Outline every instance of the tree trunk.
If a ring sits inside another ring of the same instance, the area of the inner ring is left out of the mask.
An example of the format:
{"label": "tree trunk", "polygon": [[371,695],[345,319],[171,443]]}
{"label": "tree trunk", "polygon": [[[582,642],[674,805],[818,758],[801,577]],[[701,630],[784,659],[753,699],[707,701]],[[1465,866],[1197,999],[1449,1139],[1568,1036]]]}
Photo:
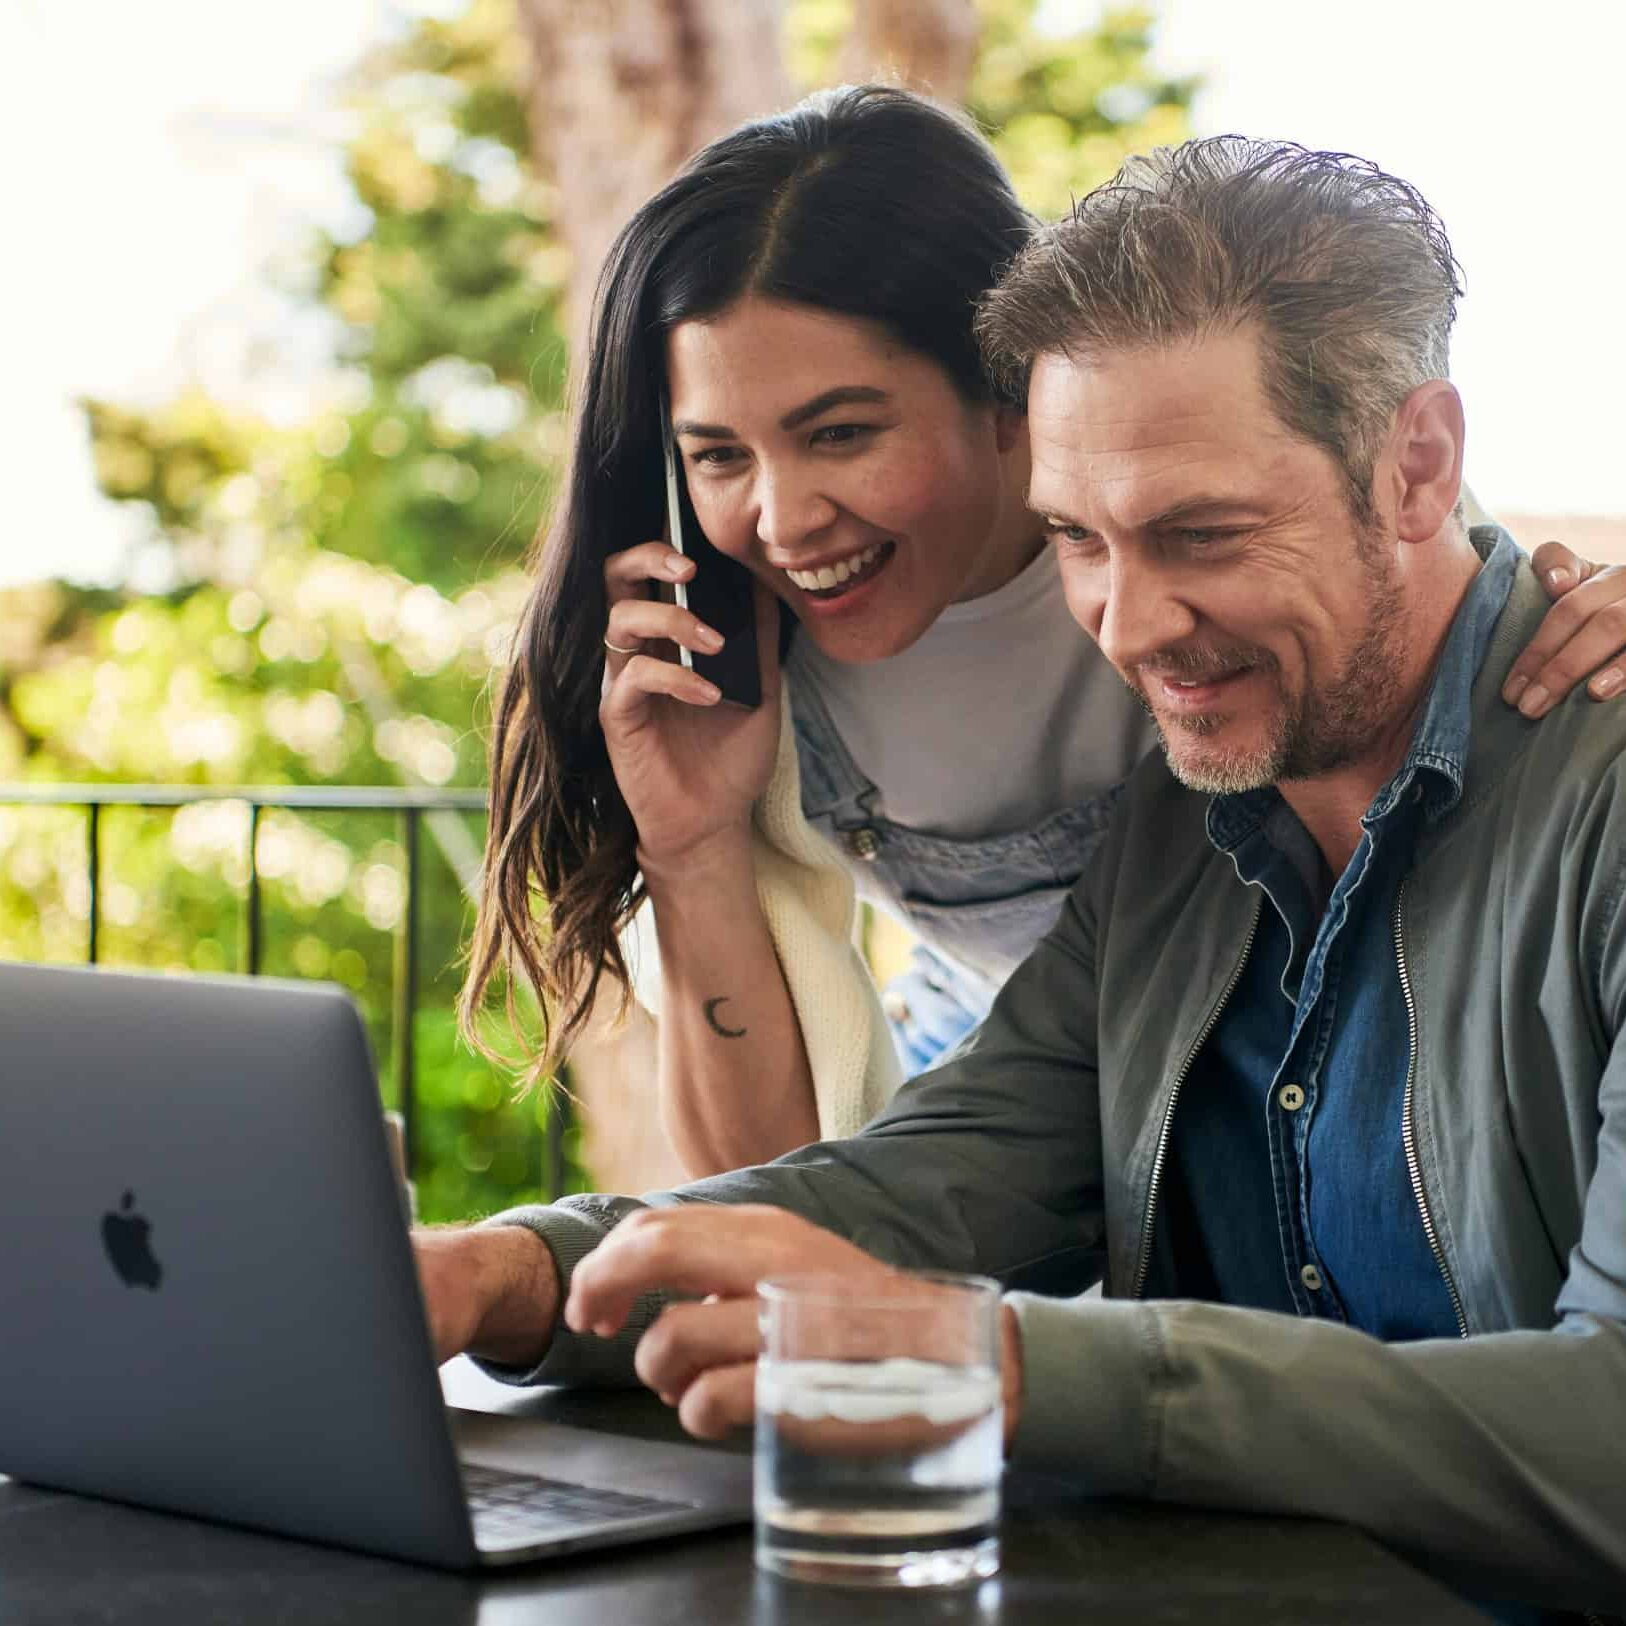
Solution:
{"label": "tree trunk", "polygon": [[857,0],[853,30],[846,43],[842,63],[844,75],[852,81],[880,80],[904,85],[953,106],[966,100],[982,27],[973,0]]}
{"label": "tree trunk", "polygon": [[779,0],[519,0],[519,15],[534,67],[527,105],[531,144],[538,171],[558,186],[558,228],[573,261],[567,291],[569,329],[573,342],[584,334],[599,267],[617,231],[695,150],[735,125],[783,106],[791,94],[781,58]]}

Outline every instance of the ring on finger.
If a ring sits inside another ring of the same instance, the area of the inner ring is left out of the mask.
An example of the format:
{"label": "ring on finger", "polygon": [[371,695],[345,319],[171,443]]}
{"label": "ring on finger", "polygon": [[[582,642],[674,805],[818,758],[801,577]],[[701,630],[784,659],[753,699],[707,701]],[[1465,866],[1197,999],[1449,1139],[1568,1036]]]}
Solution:
{"label": "ring on finger", "polygon": [[624,647],[615,644],[606,636],[603,640],[604,647],[608,650],[619,655],[628,656],[638,653],[639,646]]}

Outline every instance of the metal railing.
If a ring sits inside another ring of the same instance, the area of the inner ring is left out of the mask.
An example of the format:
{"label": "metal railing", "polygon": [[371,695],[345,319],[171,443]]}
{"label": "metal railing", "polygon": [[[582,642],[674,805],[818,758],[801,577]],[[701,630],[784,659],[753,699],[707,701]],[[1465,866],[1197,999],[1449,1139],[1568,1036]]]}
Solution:
{"label": "metal railing", "polygon": [[[420,827],[425,814],[486,810],[487,796],[483,790],[431,790],[381,787],[249,786],[218,787],[107,784],[0,784],[0,805],[78,807],[86,811],[86,874],[88,885],[87,964],[99,963],[102,813],[106,807],[176,808],[204,802],[234,801],[247,806],[246,873],[239,962],[249,975],[259,974],[263,941],[258,839],[261,815],[265,809],[343,812],[394,812],[405,863],[405,898],[395,930],[390,1031],[408,1174],[416,1176],[416,1069],[414,1027],[419,985]],[[565,1191],[567,1094],[561,1090],[554,1096],[545,1123],[543,1193],[549,1199]]]}

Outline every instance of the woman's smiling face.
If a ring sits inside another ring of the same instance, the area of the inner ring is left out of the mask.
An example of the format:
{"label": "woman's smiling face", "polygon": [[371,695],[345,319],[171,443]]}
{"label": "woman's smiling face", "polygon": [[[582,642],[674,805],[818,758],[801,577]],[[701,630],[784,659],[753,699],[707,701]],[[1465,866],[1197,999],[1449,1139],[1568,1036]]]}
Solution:
{"label": "woman's smiling face", "polygon": [[834,659],[861,663],[897,654],[915,642],[950,603],[991,590],[1015,572],[999,556],[1005,456],[1019,432],[1010,413],[964,400],[943,368],[865,320],[751,294],[710,320],[682,322],[667,337],[667,362],[673,424],[696,517],[713,546],[742,562],[793,610],[818,648]]}

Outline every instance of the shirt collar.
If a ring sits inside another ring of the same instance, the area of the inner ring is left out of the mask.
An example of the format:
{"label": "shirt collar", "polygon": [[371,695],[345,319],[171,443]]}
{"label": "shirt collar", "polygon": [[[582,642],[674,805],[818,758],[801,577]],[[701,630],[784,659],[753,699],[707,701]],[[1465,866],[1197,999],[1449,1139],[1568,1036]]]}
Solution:
{"label": "shirt collar", "polygon": [[[1374,799],[1361,821],[1368,829],[1390,815],[1413,785],[1418,785],[1425,815],[1431,824],[1453,809],[1462,794],[1470,738],[1472,689],[1513,585],[1519,552],[1510,534],[1495,525],[1472,529],[1469,537],[1483,563],[1456,614],[1436,667],[1419,723],[1403,765]],[[1210,799],[1207,820],[1208,839],[1220,850],[1229,851],[1262,825],[1281,797],[1273,787],[1216,797]]]}

